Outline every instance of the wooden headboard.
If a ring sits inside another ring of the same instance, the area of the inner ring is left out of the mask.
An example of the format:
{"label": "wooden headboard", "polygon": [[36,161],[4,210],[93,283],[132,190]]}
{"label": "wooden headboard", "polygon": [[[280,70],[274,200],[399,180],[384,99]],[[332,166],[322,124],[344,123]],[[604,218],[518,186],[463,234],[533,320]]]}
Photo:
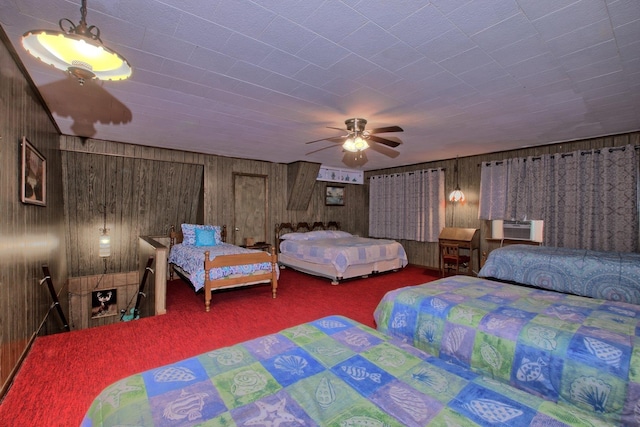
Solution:
{"label": "wooden headboard", "polygon": [[279,253],[279,248],[281,241],[280,236],[292,232],[307,232],[317,230],[340,230],[340,223],[335,221],[330,221],[326,223],[320,222],[313,222],[310,226],[308,222],[299,222],[295,225],[290,222],[276,224],[275,229],[275,234],[276,252]]}

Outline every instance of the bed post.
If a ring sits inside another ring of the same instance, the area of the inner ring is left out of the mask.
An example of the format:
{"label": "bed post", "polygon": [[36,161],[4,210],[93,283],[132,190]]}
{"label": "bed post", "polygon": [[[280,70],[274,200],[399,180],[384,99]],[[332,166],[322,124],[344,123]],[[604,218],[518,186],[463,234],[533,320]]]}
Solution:
{"label": "bed post", "polygon": [[272,294],[272,298],[276,299],[277,287],[277,271],[278,265],[276,249],[274,246],[270,246],[271,262],[271,282]]}
{"label": "bed post", "polygon": [[205,272],[204,287],[205,309],[206,312],[210,312],[211,296],[212,289],[210,279],[210,271],[206,268],[207,262],[210,258],[210,252],[206,250],[204,254],[205,260]]}

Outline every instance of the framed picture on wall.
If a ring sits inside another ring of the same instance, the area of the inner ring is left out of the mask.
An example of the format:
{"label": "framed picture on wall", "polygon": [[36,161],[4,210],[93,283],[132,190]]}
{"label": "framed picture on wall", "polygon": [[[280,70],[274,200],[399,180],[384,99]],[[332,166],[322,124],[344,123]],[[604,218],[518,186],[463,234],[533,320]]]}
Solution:
{"label": "framed picture on wall", "polygon": [[344,194],[345,186],[334,186],[326,185],[325,205],[330,206],[344,206]]}
{"label": "framed picture on wall", "polygon": [[118,315],[117,304],[117,289],[107,289],[105,290],[92,291],[92,305],[91,318],[96,318],[100,317]]}
{"label": "framed picture on wall", "polygon": [[42,206],[46,206],[46,158],[30,143],[26,137],[23,137],[21,144],[21,202],[28,204],[33,204]]}

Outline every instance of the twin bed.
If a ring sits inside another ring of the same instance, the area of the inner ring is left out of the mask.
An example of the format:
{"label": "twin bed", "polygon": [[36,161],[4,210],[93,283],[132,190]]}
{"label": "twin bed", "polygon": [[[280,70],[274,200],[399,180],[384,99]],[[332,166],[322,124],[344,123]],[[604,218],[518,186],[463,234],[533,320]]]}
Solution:
{"label": "twin bed", "polygon": [[209,313],[213,290],[267,283],[271,284],[272,296],[276,298],[278,273],[277,256],[272,248],[270,253],[264,251],[247,249],[226,243],[226,231],[225,227],[207,225],[182,224],[182,235],[172,229],[170,240],[169,262],[173,270],[177,272],[182,278],[193,286],[195,291],[204,289],[205,309]]}
{"label": "twin bed", "polygon": [[404,426],[640,426],[640,306],[623,302],[577,296],[466,276],[454,276],[415,286],[404,287],[386,294],[373,314],[377,324],[377,331],[342,316],[331,316],[125,378],[106,388],[94,401],[83,420],[82,426],[131,425],[241,425]]}

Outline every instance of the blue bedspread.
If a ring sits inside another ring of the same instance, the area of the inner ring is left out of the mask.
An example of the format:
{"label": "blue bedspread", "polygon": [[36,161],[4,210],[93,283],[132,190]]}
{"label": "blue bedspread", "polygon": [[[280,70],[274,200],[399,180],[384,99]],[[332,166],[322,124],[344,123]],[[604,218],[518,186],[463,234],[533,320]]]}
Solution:
{"label": "blue bedspread", "polygon": [[495,278],[557,291],[596,298],[640,304],[640,253],[607,252],[528,245],[510,245],[491,251],[485,264],[479,273],[479,277]]}
{"label": "blue bedspread", "polygon": [[263,426],[267,427],[308,426],[380,427],[421,426],[540,426],[557,427],[573,425],[590,426],[605,424],[580,410],[550,403],[443,361],[407,345],[396,342],[372,329],[341,316],[330,316],[230,347],[219,349],[123,379],[109,386],[94,400],[82,423],[83,427],[124,425],[131,426]]}
{"label": "blue bedspread", "polygon": [[587,298],[464,276],[455,276],[417,286],[407,287],[387,293],[374,312],[378,330],[403,340],[444,360],[486,375],[553,402],[566,402],[603,418],[611,425],[640,426],[640,306],[618,302]]}
{"label": "blue bedspread", "polygon": [[[204,252],[209,251],[211,260],[220,255],[228,255],[233,254],[259,252],[255,250],[248,249],[225,243],[222,243],[214,246],[197,246],[182,244],[177,244],[172,246],[170,252],[168,262],[179,266],[184,272],[188,274],[188,278],[197,291],[204,287],[205,276],[204,265]],[[219,268],[215,268],[210,271],[210,279],[215,280],[227,277],[248,276],[252,274],[260,274],[266,272],[271,272],[272,267],[270,262],[235,266],[227,266]]]}

